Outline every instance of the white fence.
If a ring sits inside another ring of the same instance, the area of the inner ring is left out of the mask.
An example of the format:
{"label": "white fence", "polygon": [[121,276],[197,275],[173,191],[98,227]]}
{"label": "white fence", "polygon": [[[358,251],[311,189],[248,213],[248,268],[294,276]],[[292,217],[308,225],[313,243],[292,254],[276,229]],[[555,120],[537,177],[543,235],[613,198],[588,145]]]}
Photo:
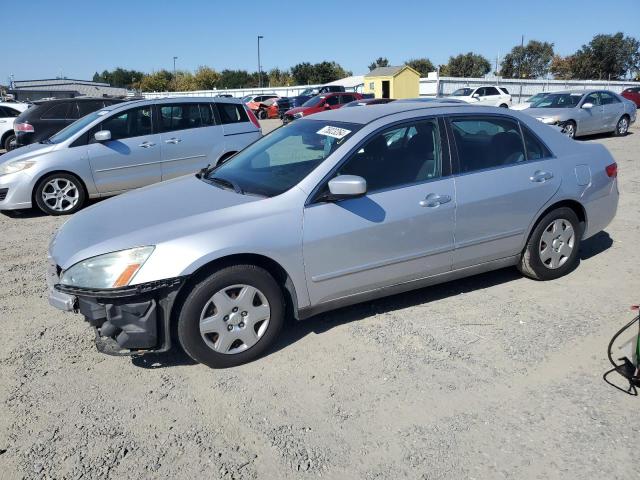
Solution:
{"label": "white fence", "polygon": [[[611,90],[618,93],[627,88],[640,86],[640,82],[595,80],[530,80],[504,79],[499,77],[477,78],[437,77],[437,74],[430,74],[429,78],[420,78],[419,92],[421,96],[447,96],[457,89],[464,87],[474,87],[482,85],[499,85],[507,88],[513,98],[513,102],[517,103],[530,96],[540,92],[573,89],[602,89]],[[272,93],[282,96],[294,96],[299,94],[305,89],[316,85],[301,86],[275,87],[258,88],[207,90],[175,92],[143,92],[142,95],[147,98],[183,97],[187,96],[210,97],[221,95],[231,95],[236,98],[251,94]],[[346,88],[351,91],[362,91],[362,85]],[[331,82],[338,85],[340,82]]]}

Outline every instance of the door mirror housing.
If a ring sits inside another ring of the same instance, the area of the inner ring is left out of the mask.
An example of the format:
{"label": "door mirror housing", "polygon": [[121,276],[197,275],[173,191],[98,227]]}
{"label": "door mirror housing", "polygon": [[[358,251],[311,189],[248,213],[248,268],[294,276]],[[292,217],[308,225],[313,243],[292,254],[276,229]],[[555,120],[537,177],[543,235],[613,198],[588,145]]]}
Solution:
{"label": "door mirror housing", "polygon": [[360,176],[350,175],[341,175],[334,178],[328,182],[330,197],[326,200],[335,200],[359,197],[365,195],[367,190],[366,180]]}
{"label": "door mirror housing", "polygon": [[481,96],[477,93],[474,93],[472,96],[472,98],[479,99],[480,97]]}
{"label": "door mirror housing", "polygon": [[587,102],[582,105],[583,110],[584,109],[589,109],[593,108],[594,105],[590,102]]}
{"label": "door mirror housing", "polygon": [[108,130],[102,130],[95,133],[94,136],[95,141],[100,142],[105,142],[111,140],[111,132]]}
{"label": "door mirror housing", "polygon": [[330,109],[331,107],[331,105],[327,103],[324,104],[324,109]]}

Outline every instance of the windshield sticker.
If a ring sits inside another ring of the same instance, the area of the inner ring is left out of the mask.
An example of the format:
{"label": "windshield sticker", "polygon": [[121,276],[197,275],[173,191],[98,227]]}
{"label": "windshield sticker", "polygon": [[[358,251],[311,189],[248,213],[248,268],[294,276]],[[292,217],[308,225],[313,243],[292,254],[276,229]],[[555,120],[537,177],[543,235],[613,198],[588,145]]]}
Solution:
{"label": "windshield sticker", "polygon": [[337,139],[341,139],[348,135],[351,131],[346,129],[333,126],[326,126],[316,132],[318,134],[332,137]]}

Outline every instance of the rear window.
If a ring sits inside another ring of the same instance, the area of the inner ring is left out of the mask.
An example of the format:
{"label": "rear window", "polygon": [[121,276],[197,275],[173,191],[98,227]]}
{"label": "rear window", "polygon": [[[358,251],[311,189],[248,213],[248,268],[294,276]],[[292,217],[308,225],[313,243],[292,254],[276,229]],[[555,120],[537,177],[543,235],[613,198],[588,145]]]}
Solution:
{"label": "rear window", "polygon": [[241,104],[229,103],[225,103],[221,102],[216,104],[220,117],[222,123],[225,124],[247,122],[249,121],[249,119],[246,112]]}
{"label": "rear window", "polygon": [[42,119],[57,120],[65,120],[67,117],[67,113],[70,103],[65,102],[63,103],[57,103],[51,106],[44,111],[40,118]]}
{"label": "rear window", "polygon": [[507,88],[503,87],[499,87],[501,91],[502,90],[505,94],[509,94],[509,90],[508,92]]}

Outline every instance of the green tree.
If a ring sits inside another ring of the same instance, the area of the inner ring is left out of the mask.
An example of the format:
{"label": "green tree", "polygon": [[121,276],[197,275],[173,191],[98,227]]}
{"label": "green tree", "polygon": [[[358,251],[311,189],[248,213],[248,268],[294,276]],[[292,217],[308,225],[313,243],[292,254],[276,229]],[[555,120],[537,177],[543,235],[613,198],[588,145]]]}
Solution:
{"label": "green tree", "polygon": [[404,63],[419,72],[421,77],[427,77],[429,72],[435,71],[435,67],[431,61],[427,58],[418,58],[414,59],[408,60]]}
{"label": "green tree", "polygon": [[190,72],[186,71],[177,71],[175,75],[169,83],[169,91],[189,91],[198,90],[197,85],[195,81],[194,75]]}
{"label": "green tree", "polygon": [[501,69],[500,74],[506,78],[522,78],[531,79],[543,77],[549,72],[551,63],[554,55],[553,44],[548,42],[542,42],[535,40],[531,40],[524,46],[515,46],[504,58],[501,64]]}
{"label": "green tree", "polygon": [[555,55],[552,60],[550,66],[550,71],[556,79],[561,79],[566,80],[574,78],[574,68],[575,60],[573,56],[569,56],[563,57],[559,55]]}
{"label": "green tree", "polygon": [[128,70],[119,67],[112,71],[105,70],[100,74],[96,71],[93,76],[93,81],[109,83],[112,86],[123,88],[134,88],[141,80],[145,73],[134,70]]}
{"label": "green tree", "polygon": [[376,68],[381,67],[385,67],[389,66],[389,60],[385,57],[379,57],[368,66],[370,72]]}
{"label": "green tree", "polygon": [[168,91],[173,77],[172,73],[171,73],[166,70],[159,70],[143,76],[139,84],[139,88],[141,91],[152,92],[159,92]]}
{"label": "green tree", "polygon": [[199,66],[195,72],[193,78],[196,90],[210,90],[216,88],[217,85],[221,77],[219,73],[209,67],[205,66]]}
{"label": "green tree", "polygon": [[226,69],[221,72],[218,84],[218,88],[231,89],[238,88],[257,87],[257,74],[252,75],[245,70],[236,70]]}
{"label": "green tree", "polygon": [[640,41],[633,37],[626,36],[621,32],[612,35],[604,34],[596,35],[588,44],[584,45],[573,55],[572,64],[574,77],[580,79],[622,79],[627,75],[640,70]]}
{"label": "green tree", "polygon": [[441,75],[455,77],[482,77],[488,73],[491,69],[491,65],[488,59],[481,55],[471,52],[464,54],[460,54],[454,57],[450,57],[448,63],[443,67],[441,67]]}
{"label": "green tree", "polygon": [[290,86],[293,82],[293,78],[291,74],[288,70],[281,70],[277,68],[273,68],[267,73],[268,81],[269,86],[274,87],[285,86]]}
{"label": "green tree", "polygon": [[314,83],[315,75],[315,70],[312,64],[307,62],[303,62],[295,65],[291,68],[291,74],[294,80],[294,83],[298,85],[305,85]]}

